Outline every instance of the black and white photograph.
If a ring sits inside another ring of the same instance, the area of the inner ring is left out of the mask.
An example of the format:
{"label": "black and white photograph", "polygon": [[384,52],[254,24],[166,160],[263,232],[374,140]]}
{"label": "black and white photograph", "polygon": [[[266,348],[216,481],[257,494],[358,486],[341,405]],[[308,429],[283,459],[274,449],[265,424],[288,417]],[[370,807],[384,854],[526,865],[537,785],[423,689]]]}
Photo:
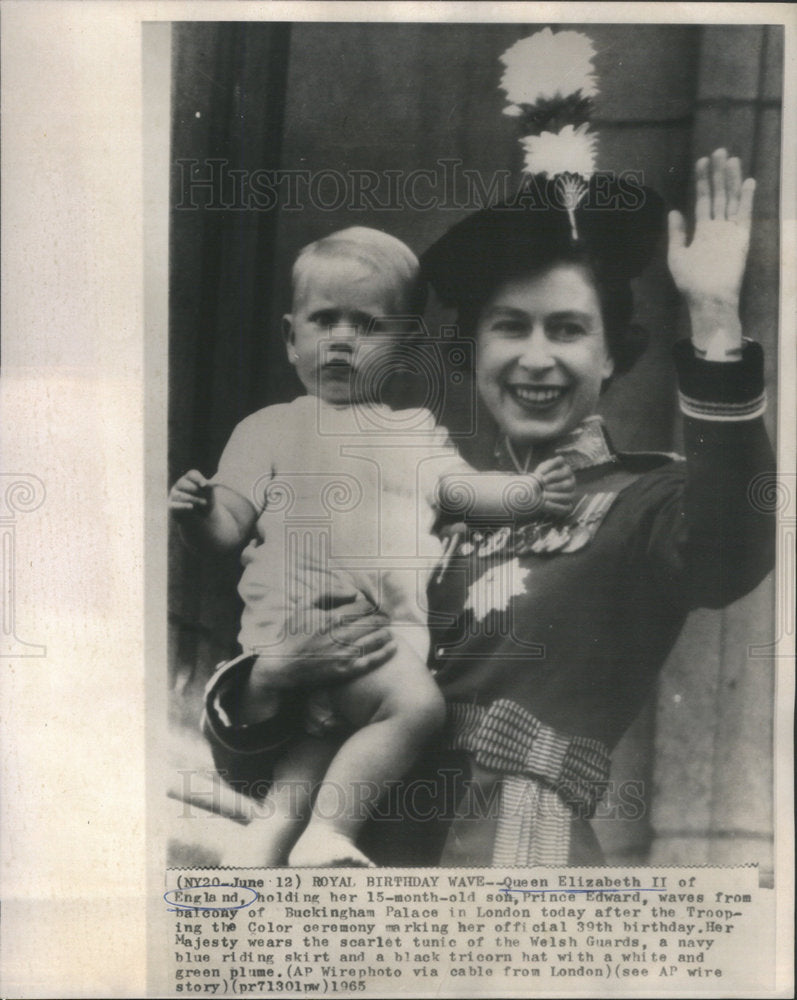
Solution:
{"label": "black and white photograph", "polygon": [[775,26],[198,22],[172,24],[169,285],[170,677],[175,756],[173,857],[177,863],[315,866],[757,862],[771,879],[773,670],[775,521],[779,192],[783,31]]}
{"label": "black and white photograph", "polygon": [[797,145],[794,137],[796,18],[791,4],[639,4],[206,0],[0,0],[2,540],[0,883],[0,995],[21,998],[346,993],[368,997],[793,996],[793,739],[795,606]]}

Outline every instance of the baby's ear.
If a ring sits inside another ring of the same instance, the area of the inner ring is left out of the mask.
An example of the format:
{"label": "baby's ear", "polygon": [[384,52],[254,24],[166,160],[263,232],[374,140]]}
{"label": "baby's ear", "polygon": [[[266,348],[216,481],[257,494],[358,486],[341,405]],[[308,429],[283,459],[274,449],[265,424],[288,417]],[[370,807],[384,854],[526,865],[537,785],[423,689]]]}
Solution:
{"label": "baby's ear", "polygon": [[284,314],[282,318],[282,335],[288,354],[289,361],[293,364],[296,359],[295,351],[293,351],[294,338],[294,331],[292,319],[292,314]]}

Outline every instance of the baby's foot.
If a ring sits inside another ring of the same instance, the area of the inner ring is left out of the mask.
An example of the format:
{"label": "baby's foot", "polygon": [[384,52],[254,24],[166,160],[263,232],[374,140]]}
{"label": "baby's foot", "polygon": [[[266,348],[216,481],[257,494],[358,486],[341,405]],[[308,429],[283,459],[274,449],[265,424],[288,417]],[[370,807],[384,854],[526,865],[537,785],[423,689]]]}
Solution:
{"label": "baby's foot", "polygon": [[360,851],[350,839],[343,835],[323,827],[314,828],[312,822],[299,839],[289,855],[288,864],[292,867],[374,867],[376,866]]}
{"label": "baby's foot", "polygon": [[269,839],[262,823],[255,820],[244,826],[237,824],[229,824],[231,829],[228,835],[228,841],[222,855],[222,866],[235,867],[270,867],[281,863],[278,845]]}

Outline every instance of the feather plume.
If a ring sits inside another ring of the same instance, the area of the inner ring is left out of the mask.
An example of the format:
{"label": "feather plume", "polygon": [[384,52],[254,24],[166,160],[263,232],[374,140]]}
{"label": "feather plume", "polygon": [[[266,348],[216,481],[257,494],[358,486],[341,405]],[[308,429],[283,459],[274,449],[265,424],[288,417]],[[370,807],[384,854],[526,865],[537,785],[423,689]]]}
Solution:
{"label": "feather plume", "polygon": [[590,133],[587,123],[576,127],[566,124],[559,133],[545,132],[539,135],[528,136],[520,140],[525,153],[525,170],[531,174],[544,174],[550,177],[560,174],[576,174],[588,180],[595,171],[595,163],[597,135]]}
{"label": "feather plume", "polygon": [[517,42],[503,53],[500,58],[505,68],[500,84],[510,103],[505,113],[516,116],[522,113],[518,105],[534,105],[538,102],[564,98],[578,94],[582,98],[592,98],[598,91],[591,60],[595,53],[591,39],[578,31],[562,31],[555,33],[547,28]]}
{"label": "feather plume", "polygon": [[545,175],[556,179],[556,191],[561,200],[563,208],[567,211],[573,240],[578,240],[575,211],[588,189],[588,182],[595,170],[595,148],[597,136],[589,132],[587,123],[575,128],[571,125],[566,126],[558,133],[543,132],[540,136],[528,136],[520,140],[525,152],[525,168],[528,173]]}
{"label": "feather plume", "polygon": [[553,179],[557,196],[568,215],[573,240],[578,240],[575,212],[588,190],[588,182],[595,170],[597,136],[588,129],[593,97],[598,93],[592,62],[595,52],[591,38],[577,31],[554,32],[548,28],[516,42],[499,57],[505,68],[500,85],[510,102],[503,112],[520,120],[525,170],[528,174],[546,176]]}
{"label": "feather plume", "polygon": [[[575,126],[588,123],[592,109],[592,99],[584,98],[578,94],[562,99],[540,100],[533,105],[510,106],[517,109],[517,113],[511,112],[512,116],[517,118],[520,134],[525,135],[538,135],[544,132],[557,132],[564,126],[569,124]],[[503,113],[510,114],[510,108],[506,108]]]}

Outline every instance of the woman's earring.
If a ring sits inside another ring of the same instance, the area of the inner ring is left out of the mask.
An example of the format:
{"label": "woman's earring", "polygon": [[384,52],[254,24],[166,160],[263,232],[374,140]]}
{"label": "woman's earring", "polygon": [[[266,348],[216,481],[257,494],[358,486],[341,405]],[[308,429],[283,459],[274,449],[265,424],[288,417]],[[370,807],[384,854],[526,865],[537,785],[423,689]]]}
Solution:
{"label": "woman's earring", "polygon": [[297,361],[299,358],[298,352],[292,351],[290,354],[290,360],[293,361]]}

